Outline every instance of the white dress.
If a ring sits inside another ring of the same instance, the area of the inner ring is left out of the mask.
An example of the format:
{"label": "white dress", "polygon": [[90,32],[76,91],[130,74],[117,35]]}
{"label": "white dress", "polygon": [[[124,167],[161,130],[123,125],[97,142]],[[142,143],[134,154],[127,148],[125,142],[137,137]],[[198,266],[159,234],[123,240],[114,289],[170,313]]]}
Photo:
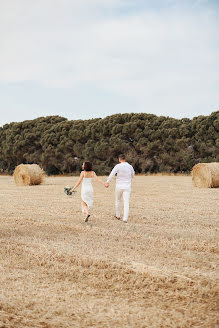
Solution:
{"label": "white dress", "polygon": [[[92,207],[93,203],[93,194],[92,177],[88,178],[84,176],[83,180],[82,180],[81,197],[83,201],[87,204],[88,208],[88,210]],[[82,212],[83,210],[83,205],[82,207]],[[86,176],[86,171],[85,174]]]}

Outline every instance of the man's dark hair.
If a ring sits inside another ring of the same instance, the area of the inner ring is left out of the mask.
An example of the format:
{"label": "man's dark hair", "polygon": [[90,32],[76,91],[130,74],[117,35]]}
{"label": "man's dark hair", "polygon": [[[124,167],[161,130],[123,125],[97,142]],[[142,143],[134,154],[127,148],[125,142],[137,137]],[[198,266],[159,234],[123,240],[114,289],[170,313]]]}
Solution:
{"label": "man's dark hair", "polygon": [[92,163],[89,161],[85,161],[84,164],[84,171],[92,171],[93,169]]}
{"label": "man's dark hair", "polygon": [[124,154],[120,154],[119,157],[119,159],[124,160],[126,160],[126,156]]}

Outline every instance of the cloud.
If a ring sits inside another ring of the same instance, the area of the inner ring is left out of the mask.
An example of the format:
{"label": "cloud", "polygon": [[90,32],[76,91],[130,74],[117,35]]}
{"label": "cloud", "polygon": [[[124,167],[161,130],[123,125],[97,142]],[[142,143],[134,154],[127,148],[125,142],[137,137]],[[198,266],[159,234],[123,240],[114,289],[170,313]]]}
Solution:
{"label": "cloud", "polygon": [[193,110],[191,115],[205,108],[212,108],[218,104],[219,100],[217,89],[219,82],[219,49],[218,40],[219,30],[218,15],[210,1],[183,1],[169,0],[167,6],[165,1],[154,1],[154,8],[149,1],[139,1],[136,7],[136,1],[112,0],[83,0],[79,1],[65,0],[39,0],[35,2],[26,0],[22,0],[18,2],[4,0],[0,15],[0,34],[1,44],[0,61],[1,65],[0,84],[22,83],[26,81],[32,81],[46,88],[87,88],[91,86],[97,88],[100,92],[108,92],[128,98],[136,103],[136,110],[147,110],[161,114],[178,115],[187,115]]}

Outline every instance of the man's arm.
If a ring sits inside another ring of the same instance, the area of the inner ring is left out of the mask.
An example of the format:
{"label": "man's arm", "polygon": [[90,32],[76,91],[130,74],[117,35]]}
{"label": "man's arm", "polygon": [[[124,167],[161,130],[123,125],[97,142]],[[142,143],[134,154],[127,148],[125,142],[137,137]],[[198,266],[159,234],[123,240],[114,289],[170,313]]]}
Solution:
{"label": "man's arm", "polygon": [[135,176],[135,172],[132,166],[131,168],[131,172],[132,178]]}
{"label": "man's arm", "polygon": [[111,183],[110,182],[115,175],[118,171],[118,165],[116,165],[111,172],[107,180],[107,183]]}

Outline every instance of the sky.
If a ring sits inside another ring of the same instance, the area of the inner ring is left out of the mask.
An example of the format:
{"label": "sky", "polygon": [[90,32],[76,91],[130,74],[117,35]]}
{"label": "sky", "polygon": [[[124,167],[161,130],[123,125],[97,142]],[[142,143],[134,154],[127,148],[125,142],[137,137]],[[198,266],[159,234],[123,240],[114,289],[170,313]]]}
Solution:
{"label": "sky", "polygon": [[111,115],[116,113],[141,112],[180,118],[207,115],[219,109],[219,0],[44,0],[0,0],[0,126],[6,123],[21,121],[49,115],[59,115],[71,119],[87,119]]}

